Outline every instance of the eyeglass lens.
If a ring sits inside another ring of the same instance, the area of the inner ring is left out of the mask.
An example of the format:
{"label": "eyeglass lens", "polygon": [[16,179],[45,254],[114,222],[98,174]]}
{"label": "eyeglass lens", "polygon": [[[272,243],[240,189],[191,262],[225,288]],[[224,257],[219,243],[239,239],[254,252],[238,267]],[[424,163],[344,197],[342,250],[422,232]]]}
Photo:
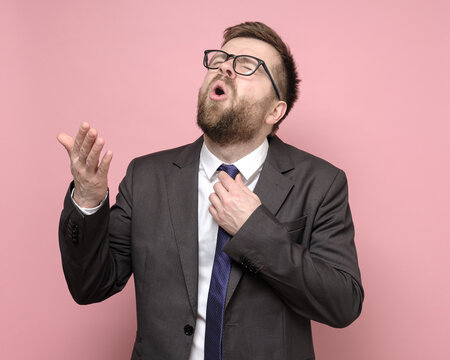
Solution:
{"label": "eyeglass lens", "polygon": [[[234,62],[234,69],[236,73],[243,75],[250,75],[255,71],[259,64],[257,60],[251,57],[245,56],[237,56]],[[219,67],[223,62],[227,61],[227,54],[220,52],[211,52],[207,54],[207,64],[208,68],[215,69]]]}

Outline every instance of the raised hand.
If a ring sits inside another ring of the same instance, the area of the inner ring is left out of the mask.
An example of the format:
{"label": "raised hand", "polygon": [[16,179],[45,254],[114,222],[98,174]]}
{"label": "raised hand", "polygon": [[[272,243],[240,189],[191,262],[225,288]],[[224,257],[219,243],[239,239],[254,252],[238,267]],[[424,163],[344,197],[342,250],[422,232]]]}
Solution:
{"label": "raised hand", "polygon": [[106,196],[108,187],[107,176],[112,157],[112,152],[107,150],[99,165],[100,154],[104,145],[104,140],[98,136],[97,130],[91,128],[87,122],[83,122],[80,127],[75,139],[68,135],[63,133],[57,136],[58,141],[62,144],[69,154],[71,172],[73,176],[75,185],[74,200],[80,207],[91,208],[98,206]]}
{"label": "raised hand", "polygon": [[257,195],[247,188],[242,179],[239,173],[234,181],[226,172],[222,171],[219,174],[219,180],[214,186],[214,191],[209,198],[211,205],[209,208],[210,213],[220,226],[229,234],[233,236],[242,226],[256,209],[261,205],[261,201]]}

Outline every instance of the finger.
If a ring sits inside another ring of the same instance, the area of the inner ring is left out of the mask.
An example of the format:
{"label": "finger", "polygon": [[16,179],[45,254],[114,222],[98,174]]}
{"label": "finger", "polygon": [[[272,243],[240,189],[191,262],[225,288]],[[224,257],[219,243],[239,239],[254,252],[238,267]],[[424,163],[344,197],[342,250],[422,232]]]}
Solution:
{"label": "finger", "polygon": [[94,129],[90,129],[86,135],[84,139],[78,155],[80,162],[85,162],[88,156],[97,137],[97,131]]}
{"label": "finger", "polygon": [[216,183],[215,183],[213,187],[215,193],[220,199],[222,201],[224,197],[225,197],[228,192],[220,181]]}
{"label": "finger", "polygon": [[109,170],[110,165],[113,155],[112,151],[108,150],[103,157],[101,161],[97,171],[102,175],[106,176]]}
{"label": "finger", "polygon": [[230,191],[230,189],[235,183],[235,182],[231,176],[226,173],[227,172],[221,171],[218,176],[220,181],[224,187],[227,191]]}
{"label": "finger", "polygon": [[104,145],[104,141],[103,139],[98,137],[95,141],[89,154],[86,160],[86,170],[89,172],[94,172],[97,168],[99,161],[101,151]]}
{"label": "finger", "polygon": [[74,139],[70,136],[64,133],[60,133],[62,134],[58,134],[57,139],[59,143],[63,145],[70,157],[70,155],[71,155],[74,143]]}
{"label": "finger", "polygon": [[247,192],[251,192],[251,191],[245,184],[243,180],[243,178],[241,174],[239,173],[236,177],[235,181],[239,186],[242,189]]}
{"label": "finger", "polygon": [[209,211],[212,216],[216,221],[217,222],[219,222],[218,212],[217,211],[213,205],[212,204],[209,208]]}
{"label": "finger", "polygon": [[211,195],[210,193],[209,199],[212,205],[216,210],[219,213],[223,207],[222,203],[220,199],[217,195],[216,193],[212,193]]}
{"label": "finger", "polygon": [[79,130],[75,138],[74,144],[73,147],[73,152],[72,150],[73,155],[78,156],[81,147],[83,143],[84,139],[90,128],[89,124],[86,122],[82,122],[80,126]]}
{"label": "finger", "polygon": [[242,177],[242,176],[239,172],[239,175],[238,173],[235,179],[235,182],[239,184],[240,185],[244,185]]}

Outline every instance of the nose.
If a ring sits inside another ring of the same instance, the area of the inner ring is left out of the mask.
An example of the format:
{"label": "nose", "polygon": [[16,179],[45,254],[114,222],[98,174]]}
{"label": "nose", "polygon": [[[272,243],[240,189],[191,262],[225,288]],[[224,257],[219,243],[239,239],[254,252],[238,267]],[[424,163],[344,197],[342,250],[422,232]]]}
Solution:
{"label": "nose", "polygon": [[229,78],[234,79],[236,76],[236,74],[233,68],[233,58],[230,58],[229,60],[222,63],[219,68],[219,72],[220,72],[224,75],[228,76]]}

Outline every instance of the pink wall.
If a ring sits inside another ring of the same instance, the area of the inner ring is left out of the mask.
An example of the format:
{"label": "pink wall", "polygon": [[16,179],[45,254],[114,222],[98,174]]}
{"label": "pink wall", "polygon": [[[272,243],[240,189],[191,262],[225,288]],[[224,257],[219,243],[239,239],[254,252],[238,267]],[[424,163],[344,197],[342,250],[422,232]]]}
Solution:
{"label": "pink wall", "polygon": [[335,163],[347,172],[350,188],[350,200],[356,226],[357,243],[366,297],[362,316],[349,328],[338,330],[315,324],[314,329],[318,359],[349,360],[447,359],[450,352],[449,225],[450,181],[449,151],[450,115],[450,8],[448,0],[399,0],[363,1],[359,0],[285,1],[228,0],[214,4],[210,1],[112,1],[8,0],[0,2],[0,80],[1,232],[0,359],[129,359],[135,329],[134,294],[132,281],[123,292],[101,304],[80,307],[72,301],[64,281],[57,242],[58,218],[70,176],[66,153],[54,138],[61,130],[74,134],[81,120],[89,120],[107,140],[107,147],[115,152],[109,182],[114,195],[128,163],[135,156],[193,141],[200,134],[195,125],[196,97],[204,72],[201,62],[202,49],[219,46],[224,27],[246,20],[260,20],[274,27],[290,45],[297,59],[302,79],[300,100],[278,133],[286,141]]}

